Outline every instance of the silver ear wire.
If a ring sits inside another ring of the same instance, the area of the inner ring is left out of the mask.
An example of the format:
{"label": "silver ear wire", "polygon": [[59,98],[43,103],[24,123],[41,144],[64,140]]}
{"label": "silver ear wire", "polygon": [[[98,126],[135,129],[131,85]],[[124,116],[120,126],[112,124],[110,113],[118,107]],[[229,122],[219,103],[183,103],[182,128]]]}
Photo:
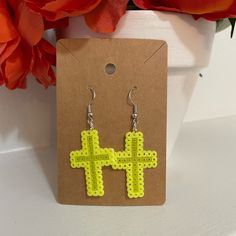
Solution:
{"label": "silver ear wire", "polygon": [[89,129],[92,129],[90,130],[94,129],[94,122],[92,110],[92,106],[94,101],[96,97],[96,94],[94,88],[90,86],[88,86],[87,89],[91,91],[92,97],[88,105],[87,110],[87,121],[89,125]]}
{"label": "silver ear wire", "polygon": [[128,96],[128,102],[132,107],[133,105],[133,112],[131,116],[132,122],[132,130],[135,132],[137,132],[138,128],[137,130],[138,120],[138,108],[137,104],[135,104],[132,98],[132,94],[134,90],[137,90],[137,86],[135,86],[129,91]]}

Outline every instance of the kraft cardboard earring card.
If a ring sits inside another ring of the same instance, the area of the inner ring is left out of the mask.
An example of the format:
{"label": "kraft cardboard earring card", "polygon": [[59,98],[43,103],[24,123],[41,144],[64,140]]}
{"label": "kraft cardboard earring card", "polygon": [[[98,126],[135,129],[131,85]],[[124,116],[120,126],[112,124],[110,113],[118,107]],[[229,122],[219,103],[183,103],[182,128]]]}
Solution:
{"label": "kraft cardboard earring card", "polygon": [[126,39],[60,39],[57,44],[57,144],[58,166],[58,201],[63,204],[127,206],[138,205],[160,205],[165,202],[166,190],[166,140],[167,78],[167,45],[164,41],[158,40]]}

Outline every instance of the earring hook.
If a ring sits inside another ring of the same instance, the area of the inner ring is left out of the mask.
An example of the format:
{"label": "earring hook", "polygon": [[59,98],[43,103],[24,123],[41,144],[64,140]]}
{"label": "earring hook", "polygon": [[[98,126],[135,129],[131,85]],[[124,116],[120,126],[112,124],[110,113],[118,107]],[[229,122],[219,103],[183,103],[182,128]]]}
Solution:
{"label": "earring hook", "polygon": [[137,90],[137,86],[135,86],[129,91],[128,96],[128,103],[133,106],[133,112],[131,116],[132,122],[132,130],[135,132],[137,132],[138,118],[138,108],[137,104],[135,104],[132,98],[132,94],[134,90]]}
{"label": "earring hook", "polygon": [[91,129],[94,129],[94,122],[92,110],[92,105],[96,97],[96,93],[93,87],[89,86],[86,88],[91,91],[92,97],[88,105],[87,110],[87,121],[89,125],[90,130]]}
{"label": "earring hook", "polygon": [[92,97],[89,103],[89,105],[92,105],[96,97],[96,93],[93,87],[92,86],[88,86],[87,89],[91,91]]}
{"label": "earring hook", "polygon": [[138,111],[137,104],[135,104],[132,98],[133,91],[137,90],[138,89],[137,86],[135,86],[129,91],[128,96],[129,100],[129,104],[133,106],[133,113],[138,113]]}

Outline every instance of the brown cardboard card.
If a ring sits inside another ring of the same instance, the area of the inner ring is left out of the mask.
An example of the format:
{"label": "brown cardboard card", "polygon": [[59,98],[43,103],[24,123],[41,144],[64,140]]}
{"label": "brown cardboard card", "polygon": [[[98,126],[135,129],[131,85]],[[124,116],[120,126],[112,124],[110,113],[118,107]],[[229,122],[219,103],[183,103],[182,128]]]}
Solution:
{"label": "brown cardboard card", "polygon": [[[57,124],[58,166],[58,201],[63,204],[96,205],[159,205],[164,203],[165,199],[166,171],[166,118],[167,96],[167,45],[164,41],[156,40],[126,39],[63,39],[57,42]],[[138,130],[143,132],[144,138],[144,150],[155,150],[158,154],[158,164],[156,168],[144,170],[144,198],[128,198],[126,187],[126,174],[124,170],[114,170],[110,167],[102,167],[105,196],[99,197],[89,197],[86,192],[85,173],[83,168],[71,169],[69,155],[71,151],[81,149],[81,131],[88,129],[87,120],[87,106],[91,98],[91,92],[87,89],[88,85],[94,87],[97,95],[92,107],[94,116],[95,128],[99,131],[100,147],[109,147],[119,151],[124,150],[124,139],[125,133],[131,130],[131,119],[132,107],[128,103],[127,94],[132,87],[137,86],[138,88],[133,95],[133,99],[138,106],[139,118]],[[110,63],[115,66],[114,74],[107,74],[105,67]]]}

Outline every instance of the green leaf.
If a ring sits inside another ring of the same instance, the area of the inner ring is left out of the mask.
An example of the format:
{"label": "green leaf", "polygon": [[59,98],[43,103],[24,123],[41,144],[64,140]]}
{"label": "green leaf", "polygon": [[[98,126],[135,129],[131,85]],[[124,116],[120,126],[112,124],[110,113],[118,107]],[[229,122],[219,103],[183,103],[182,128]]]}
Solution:
{"label": "green leaf", "polygon": [[229,18],[229,20],[231,24],[232,27],[231,32],[231,39],[233,37],[235,26],[236,19],[234,18]]}
{"label": "green leaf", "polygon": [[133,5],[128,5],[127,10],[141,10],[139,8]]}
{"label": "green leaf", "polygon": [[231,26],[231,24],[228,18],[224,18],[226,19],[221,19],[217,21],[216,33],[217,32],[219,32],[224,30],[230,26]]}
{"label": "green leaf", "polygon": [[132,0],[129,0],[127,8],[129,10],[139,10],[139,8],[135,6],[135,5]]}

